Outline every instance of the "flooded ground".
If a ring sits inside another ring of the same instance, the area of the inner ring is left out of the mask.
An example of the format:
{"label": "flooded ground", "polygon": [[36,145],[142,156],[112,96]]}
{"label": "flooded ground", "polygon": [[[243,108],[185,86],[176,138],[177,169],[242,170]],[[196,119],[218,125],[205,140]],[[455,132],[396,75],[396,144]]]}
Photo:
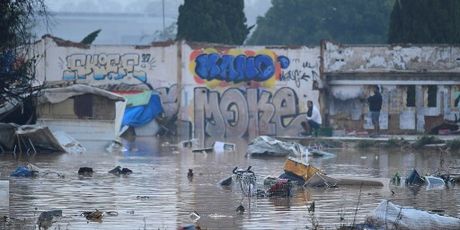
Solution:
{"label": "flooded ground", "polygon": [[[243,140],[229,141],[237,144],[237,151],[221,153],[194,153],[189,149],[181,149],[174,145],[174,141],[149,138],[138,138],[136,142],[137,151],[128,151],[117,154],[109,154],[101,150],[92,149],[84,154],[39,155],[30,161],[43,170],[56,171],[65,174],[64,179],[52,174],[32,179],[28,178],[11,178],[7,176],[20,164],[9,155],[0,155],[0,179],[10,181],[9,216],[18,220],[12,229],[34,229],[34,224],[40,212],[55,209],[63,209],[63,218],[50,229],[175,229],[180,226],[192,223],[189,214],[194,210],[201,216],[199,223],[201,227],[211,229],[304,229],[311,226],[312,219],[316,219],[323,229],[334,229],[343,224],[362,221],[383,199],[392,199],[396,204],[407,205],[428,210],[443,210],[444,214],[460,217],[460,186],[441,190],[426,190],[425,186],[417,190],[394,186],[379,188],[353,186],[325,189],[298,189],[292,198],[262,198],[242,199],[241,192],[237,189],[224,189],[217,185],[218,181],[230,175],[235,166],[245,167],[252,165],[261,185],[265,176],[279,176],[282,172],[284,158],[253,159],[244,157],[248,142]],[[422,175],[437,170],[440,164],[440,153],[435,151],[419,153],[413,152],[376,150],[336,149],[330,151],[336,153],[338,157],[327,159],[310,159],[313,165],[322,169],[328,174],[360,176],[374,178],[384,178],[388,181],[397,171],[405,176],[410,169],[417,168]],[[79,214],[83,211],[90,211],[96,209],[103,211],[117,211],[119,216],[105,216],[102,222],[89,222]],[[129,168],[135,172],[131,175],[119,177],[106,173],[117,165]],[[82,178],[77,175],[78,168],[83,166],[91,167],[96,171],[92,178]],[[460,161],[460,155],[444,154],[444,165],[456,166]],[[317,206],[314,217],[306,210],[313,200]],[[243,215],[238,214],[234,211],[242,203],[246,210]],[[190,168],[195,172],[192,180],[187,179],[187,173]]]}

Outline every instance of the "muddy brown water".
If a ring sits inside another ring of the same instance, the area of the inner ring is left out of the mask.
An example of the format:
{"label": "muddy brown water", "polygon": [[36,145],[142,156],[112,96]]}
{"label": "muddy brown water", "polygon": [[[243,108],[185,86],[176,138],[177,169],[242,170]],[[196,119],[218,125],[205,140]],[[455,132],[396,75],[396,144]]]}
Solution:
{"label": "muddy brown water", "polygon": [[[89,145],[87,154],[65,154],[37,155],[30,161],[43,170],[56,171],[65,175],[64,179],[51,174],[34,178],[14,178],[7,176],[20,164],[8,154],[0,155],[0,179],[10,181],[9,216],[15,220],[8,226],[0,224],[0,228],[15,229],[33,229],[40,212],[55,209],[63,209],[63,217],[50,229],[174,229],[192,223],[189,214],[195,210],[201,217],[198,222],[201,227],[209,229],[304,229],[311,226],[313,215],[306,211],[313,200],[316,206],[314,217],[323,229],[334,229],[341,225],[362,222],[383,199],[391,199],[394,203],[429,210],[442,210],[443,214],[460,217],[460,197],[459,186],[440,190],[412,189],[392,186],[381,188],[352,186],[324,189],[298,189],[291,198],[243,198],[237,187],[226,189],[217,185],[218,181],[229,176],[234,166],[246,167],[251,164],[261,185],[266,175],[279,176],[282,172],[284,158],[245,158],[247,142],[243,140],[226,140],[237,144],[237,150],[233,152],[217,153],[194,153],[189,149],[181,149],[174,145],[176,141],[147,138],[136,138],[136,150],[113,154],[106,153],[102,148]],[[361,176],[369,178],[380,178],[387,181],[397,172],[405,176],[411,168],[417,168],[421,174],[432,172],[440,167],[440,153],[436,151],[425,151],[421,152],[377,149],[371,150],[348,149],[329,149],[338,156],[328,159],[310,158],[312,164],[330,174],[345,176]],[[79,214],[83,211],[90,211],[96,209],[103,211],[116,211],[118,216],[105,216],[101,222],[89,222]],[[106,173],[117,165],[129,168],[135,172],[131,175],[119,177]],[[444,164],[448,166],[456,166],[460,161],[460,155],[443,154]],[[95,171],[92,178],[82,178],[77,175],[78,168],[83,166],[92,167]],[[246,210],[242,215],[236,213],[235,209],[242,203]],[[187,178],[188,168],[193,169],[194,175],[192,181]],[[0,212],[5,212],[5,207],[0,207]]]}

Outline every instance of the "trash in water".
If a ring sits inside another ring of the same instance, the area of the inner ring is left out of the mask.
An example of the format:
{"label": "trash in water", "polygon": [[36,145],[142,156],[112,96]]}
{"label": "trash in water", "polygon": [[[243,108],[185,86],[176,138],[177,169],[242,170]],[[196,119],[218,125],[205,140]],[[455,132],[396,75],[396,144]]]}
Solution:
{"label": "trash in water", "polygon": [[392,176],[391,182],[392,184],[397,185],[399,186],[401,181],[401,178],[398,172],[397,171],[393,177]]}
{"label": "trash in water", "polygon": [[308,152],[308,156],[317,157],[328,158],[332,158],[336,156],[334,153],[332,153],[317,149],[309,149]]}
{"label": "trash in water", "polygon": [[117,140],[113,140],[105,149],[108,153],[114,153],[121,152],[125,150],[122,143],[121,142]]}
{"label": "trash in water", "polygon": [[193,169],[188,169],[187,177],[190,178],[192,178],[194,174],[193,173]]}
{"label": "trash in water", "polygon": [[226,218],[232,218],[232,216],[229,216],[215,213],[213,214],[208,215],[209,217],[213,219]]}
{"label": "trash in water", "polygon": [[96,211],[86,211],[81,214],[88,220],[97,222],[101,222],[103,217],[103,212],[100,211],[96,209]]}
{"label": "trash in water", "polygon": [[104,213],[108,214],[106,215],[113,216],[118,216],[118,212],[114,211],[109,211]]}
{"label": "trash in water", "polygon": [[53,223],[57,222],[60,217],[61,219],[62,215],[62,210],[53,210],[49,211],[46,211],[42,212],[38,218],[37,223],[39,229],[47,229],[51,227]]}
{"label": "trash in water", "polygon": [[338,180],[331,177],[325,175],[319,172],[317,172],[307,180],[304,185],[306,187],[335,187],[337,184]]}
{"label": "trash in water", "polygon": [[229,177],[221,180],[218,184],[222,186],[230,186],[232,183],[232,176]]}
{"label": "trash in water", "polygon": [[284,142],[268,136],[259,136],[252,141],[248,146],[247,151],[247,156],[256,157],[278,157],[293,156],[307,157],[308,151],[307,147],[304,146],[297,143]]}
{"label": "trash in water", "polygon": [[10,176],[15,177],[34,177],[38,176],[38,171],[32,169],[31,167],[27,166],[18,166],[15,171],[10,174]]}
{"label": "trash in water", "polygon": [[213,148],[211,147],[207,147],[209,148],[202,148],[192,149],[192,152],[206,152],[204,153],[212,152],[213,150]]}
{"label": "trash in water", "polygon": [[307,210],[310,214],[310,212],[315,212],[315,201],[313,201],[307,209]]}
{"label": "trash in water", "polygon": [[214,151],[217,153],[219,153],[227,151],[234,151],[236,149],[236,145],[232,143],[228,143],[216,141],[213,146]]}
{"label": "trash in water", "polygon": [[192,148],[192,147],[197,145],[197,143],[198,139],[189,139],[191,140],[186,140],[179,142],[178,146],[181,148]]}
{"label": "trash in water", "polygon": [[67,153],[80,154],[84,153],[87,151],[85,147],[84,147],[76,140],[72,137],[66,133],[62,131],[55,131],[57,132],[53,132],[53,134],[56,138],[60,145],[65,149]]}
{"label": "trash in water", "polygon": [[115,168],[109,171],[109,173],[116,175],[128,175],[133,173],[133,171],[127,168],[121,168],[121,166],[116,166]]}
{"label": "trash in water", "polygon": [[93,173],[93,169],[89,167],[81,167],[80,169],[79,167],[78,174],[78,175],[88,177],[92,177]]}
{"label": "trash in water", "polygon": [[285,161],[284,166],[284,170],[285,172],[289,172],[297,176],[302,177],[305,181],[307,180],[317,172],[321,171],[317,168],[313,167],[313,166],[300,161],[298,159],[290,158],[289,158]]}
{"label": "trash in water", "polygon": [[245,210],[244,206],[241,204],[236,208],[236,212],[240,214],[243,214]]}
{"label": "trash in water", "polygon": [[0,215],[5,215],[9,214],[10,192],[9,193],[10,187],[9,183],[10,184],[9,180],[0,180]]}
{"label": "trash in water", "polygon": [[[281,179],[277,178],[276,177],[274,181],[270,178],[266,178],[264,181],[264,185],[265,185],[269,187],[266,193],[269,197],[278,196],[285,197],[289,197],[292,195],[292,191],[293,185],[288,179]],[[269,181],[271,182],[267,182],[267,180]]]}
{"label": "trash in water", "polygon": [[305,179],[303,177],[299,176],[287,171],[284,171],[286,172],[282,174],[278,177],[281,179],[287,179],[291,181],[300,186],[304,185],[305,181]]}
{"label": "trash in water", "polygon": [[142,199],[140,200],[150,199],[150,197],[148,196],[137,196],[136,199]]}
{"label": "trash in water", "polygon": [[453,217],[443,216],[416,209],[411,207],[405,207],[396,205],[389,201],[383,200],[376,208],[368,219],[368,222],[375,224],[378,227],[383,227],[386,229],[417,229],[421,230],[426,229],[459,229],[460,225],[460,219]]}
{"label": "trash in water", "polygon": [[183,227],[178,228],[178,230],[194,230],[199,229],[194,227],[196,226],[192,224],[188,224],[190,225],[181,226]]}
{"label": "trash in water", "polygon": [[424,185],[425,183],[425,182],[421,176],[419,174],[416,169],[413,169],[408,177],[406,178],[405,183],[407,185]]}
{"label": "trash in water", "polygon": [[446,183],[445,182],[442,178],[433,176],[425,176],[424,178],[426,182],[427,186],[427,190],[438,189],[444,189],[446,187]]}
{"label": "trash in water", "polygon": [[201,217],[200,216],[196,211],[194,211],[189,214],[190,219],[194,222],[198,221]]}

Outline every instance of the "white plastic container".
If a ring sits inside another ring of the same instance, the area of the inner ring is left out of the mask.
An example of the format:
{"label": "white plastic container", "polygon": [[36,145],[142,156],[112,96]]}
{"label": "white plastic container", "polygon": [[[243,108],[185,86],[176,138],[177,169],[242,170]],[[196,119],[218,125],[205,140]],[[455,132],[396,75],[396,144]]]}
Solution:
{"label": "white plastic container", "polygon": [[8,216],[9,214],[9,181],[7,180],[0,180],[0,216]]}

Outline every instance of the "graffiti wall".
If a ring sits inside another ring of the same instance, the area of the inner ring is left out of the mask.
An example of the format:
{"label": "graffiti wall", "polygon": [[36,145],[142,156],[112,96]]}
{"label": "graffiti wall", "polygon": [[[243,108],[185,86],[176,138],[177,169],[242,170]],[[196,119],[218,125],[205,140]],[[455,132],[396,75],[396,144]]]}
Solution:
{"label": "graffiti wall", "polygon": [[183,42],[138,47],[134,46],[107,46],[103,45],[85,46],[49,36],[44,38],[39,44],[45,57],[39,65],[43,66],[43,71],[39,75],[40,81],[65,81],[88,84],[100,87],[110,86],[143,85],[147,83],[160,94],[166,117],[172,120],[177,117],[178,122],[191,125],[186,129],[197,138],[211,136],[220,138],[265,135],[298,135],[302,130],[300,123],[305,120],[306,101],[311,100],[318,106],[318,91],[316,87],[319,81],[319,47],[314,48],[302,47],[295,48],[277,47],[225,47],[203,46],[196,47]]}
{"label": "graffiti wall", "polygon": [[192,48],[185,45],[183,58],[186,65],[183,70],[183,83],[189,87],[184,91],[186,95],[184,104],[189,108],[182,118],[191,117],[194,125],[194,136],[199,139],[209,136],[220,138],[265,135],[298,135],[302,130],[300,123],[305,120],[306,106],[306,100],[312,100],[318,106],[318,91],[313,88],[319,80],[319,49],[302,47],[297,49],[287,49],[259,47],[221,48],[206,47]]}
{"label": "graffiti wall", "polygon": [[73,81],[80,83],[95,85],[126,84],[140,84],[149,83],[155,88],[159,86],[168,86],[177,82],[177,47],[173,44],[169,44],[162,46],[145,46],[141,47],[131,46],[122,46],[102,45],[85,47],[80,44],[67,41],[64,42],[60,39],[52,37],[45,37],[43,41],[46,58],[45,72],[41,80],[52,81]]}

